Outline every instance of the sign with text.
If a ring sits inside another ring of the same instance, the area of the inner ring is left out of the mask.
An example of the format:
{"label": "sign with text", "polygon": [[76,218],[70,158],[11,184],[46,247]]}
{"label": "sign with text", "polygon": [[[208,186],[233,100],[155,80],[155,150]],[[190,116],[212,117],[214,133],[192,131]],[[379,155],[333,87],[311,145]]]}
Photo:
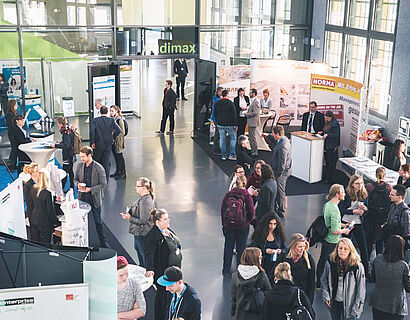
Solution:
{"label": "sign with text", "polygon": [[197,54],[197,48],[196,44],[190,41],[180,40],[168,40],[158,39],[158,49],[159,55],[190,55]]}

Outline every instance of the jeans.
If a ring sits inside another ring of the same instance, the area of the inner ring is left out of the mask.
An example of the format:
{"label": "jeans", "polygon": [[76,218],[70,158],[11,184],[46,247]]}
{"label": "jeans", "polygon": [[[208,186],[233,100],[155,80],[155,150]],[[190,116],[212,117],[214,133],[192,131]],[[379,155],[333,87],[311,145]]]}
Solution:
{"label": "jeans", "polygon": [[222,228],[225,239],[224,248],[223,264],[223,268],[222,273],[225,274],[230,274],[232,260],[233,254],[233,250],[236,244],[237,256],[237,264],[240,265],[240,259],[244,250],[246,247],[249,231],[249,226],[241,229],[236,229],[225,227]]}
{"label": "jeans", "polygon": [[320,282],[320,279],[323,273],[325,264],[331,252],[335,249],[336,245],[337,244],[332,244],[325,241],[323,241],[322,244],[321,253],[317,266],[317,275],[316,273],[317,279],[317,283],[319,286]]}
{"label": "jeans", "polygon": [[356,318],[352,317],[346,318],[344,316],[343,302],[335,301],[333,301],[330,310],[332,320],[353,320]]}
{"label": "jeans", "polygon": [[356,240],[360,251],[360,255],[365,271],[366,276],[368,275],[369,269],[369,257],[367,247],[367,243],[363,224],[356,224],[350,233],[348,237],[350,238],[352,234]]}
{"label": "jeans", "polygon": [[93,214],[94,221],[96,226],[96,228],[100,243],[102,246],[106,246],[107,244],[106,236],[104,230],[104,223],[101,217],[101,207],[96,208],[92,203],[90,212]]}
{"label": "jeans", "polygon": [[405,316],[391,314],[381,311],[378,310],[374,308],[372,308],[373,316],[373,320],[404,320]]}
{"label": "jeans", "polygon": [[335,174],[337,160],[338,158],[338,148],[334,148],[336,149],[329,149],[325,150],[325,162],[326,166],[325,171],[325,179],[330,182],[333,183]]}
{"label": "jeans", "polygon": [[169,109],[163,108],[163,112],[162,117],[160,131],[165,133],[166,123],[169,116],[170,122],[170,124],[169,131],[172,132],[174,131],[175,122],[174,117],[174,108]]}
{"label": "jeans", "polygon": [[219,126],[218,124],[218,128],[220,139],[220,143],[221,153],[222,157],[227,157],[226,142],[226,134],[230,135],[229,136],[230,144],[229,156],[233,156],[237,155],[235,150],[237,137],[236,132],[234,128],[234,126]]}
{"label": "jeans", "polygon": [[136,250],[140,266],[145,268],[146,264],[146,262],[144,252],[145,236],[138,236],[134,235],[134,249]]}

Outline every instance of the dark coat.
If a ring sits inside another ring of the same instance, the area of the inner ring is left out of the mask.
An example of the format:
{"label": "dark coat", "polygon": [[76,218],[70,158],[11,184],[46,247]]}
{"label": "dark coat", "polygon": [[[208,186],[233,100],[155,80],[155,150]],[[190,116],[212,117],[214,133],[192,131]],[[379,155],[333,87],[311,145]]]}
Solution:
{"label": "dark coat", "polygon": [[249,172],[249,169],[247,165],[245,164],[249,164],[252,167],[255,161],[256,160],[251,157],[251,150],[248,149],[238,144],[236,148],[237,162],[240,165],[247,171]]}
{"label": "dark coat", "polygon": [[33,208],[33,198],[32,200],[33,195],[32,193],[33,191],[35,182],[30,178],[25,184],[23,188],[23,191],[24,199],[26,203],[26,216],[30,218]]}
{"label": "dark coat", "polygon": [[6,115],[6,125],[9,129],[10,128],[13,126],[13,118],[17,115],[12,112],[7,112]]}
{"label": "dark coat", "polygon": [[19,160],[30,161],[30,159],[27,154],[20,150],[18,149],[19,145],[32,142],[31,141],[31,140],[25,136],[23,132],[17,125],[18,124],[13,124],[13,126],[7,130],[9,130],[9,135],[11,146],[11,148],[16,150]]}
{"label": "dark coat", "polygon": [[185,60],[185,58],[181,64],[181,62],[178,58],[174,63],[174,74],[178,74],[178,77],[186,77],[189,71],[188,72],[188,68]]}
{"label": "dark coat", "polygon": [[392,155],[391,162],[391,168],[389,168],[395,171],[398,171],[399,170],[401,165],[400,158],[396,155]]}
{"label": "dark coat", "polygon": [[[319,131],[323,131],[325,123],[325,121],[323,113],[316,111],[314,115],[313,121],[313,125],[312,126],[315,133],[318,133]],[[307,112],[303,114],[302,122],[301,131],[307,131],[308,129],[308,123],[310,112]]]}
{"label": "dark coat", "polygon": [[164,95],[162,104],[164,108],[168,110],[172,110],[176,109],[176,95],[175,91],[171,88],[168,91],[167,95],[166,93],[166,89],[164,89]]}
{"label": "dark coat", "polygon": [[259,191],[259,193],[257,197],[258,205],[256,209],[256,215],[259,219],[260,218],[264,215],[269,212],[275,212],[275,203],[277,192],[277,185],[276,181],[272,179],[267,179],[263,184]]}
{"label": "dark coat", "polygon": [[146,271],[154,271],[154,283],[163,275],[166,268],[170,266],[169,263],[169,257],[170,251],[167,242],[158,227],[154,225],[147,234],[145,238],[145,243],[144,252],[146,259]]}
{"label": "dark coat", "polygon": [[[185,320],[201,320],[201,302],[196,292],[192,287],[185,283],[186,288],[184,294],[183,292],[182,299],[180,303],[180,307],[177,307],[177,311],[174,316],[176,320],[181,318]],[[172,320],[170,313],[170,305],[173,295],[169,292],[167,292],[167,311],[166,316],[167,314],[166,320]]]}
{"label": "dark coat", "polygon": [[90,132],[90,143],[91,145],[95,144],[95,156],[97,159],[99,153],[107,150],[111,150],[114,139],[121,133],[121,128],[117,124],[114,119],[106,116],[102,116],[92,120]]}
{"label": "dark coat", "polygon": [[293,259],[286,256],[286,255],[282,256],[282,260],[279,262],[288,262],[291,267],[291,271],[294,283],[298,287],[304,291],[307,295],[312,305],[314,300],[315,286],[315,262],[311,254],[308,251],[308,257],[311,268],[312,269],[308,269],[306,261],[304,257],[300,259],[295,263]]}
{"label": "dark coat", "polygon": [[228,99],[222,98],[215,103],[214,111],[215,121],[216,119],[216,124],[220,126],[237,126],[238,124],[238,116],[235,109],[234,104]]}
{"label": "dark coat", "polygon": [[66,164],[75,162],[74,161],[74,135],[73,131],[69,130],[61,133],[62,135],[62,139],[61,143],[55,144],[56,149],[57,148],[62,149],[62,154],[63,162]]}
{"label": "dark coat", "polygon": [[[237,116],[238,118],[241,110],[239,104],[239,96],[238,96],[234,98],[234,102],[233,102],[234,104]],[[244,98],[246,102],[247,106],[251,105],[250,104],[250,100],[249,97],[245,95]]]}
{"label": "dark coat", "polygon": [[[345,199],[340,201],[338,205],[342,220],[345,214],[349,215],[353,215],[353,210],[349,210],[352,201],[348,193],[346,191]],[[363,202],[366,207],[367,207],[368,203],[368,196]],[[360,217],[360,218],[363,223],[363,217],[366,212],[361,216]]]}
{"label": "dark coat", "polygon": [[0,97],[4,97],[4,98],[8,97],[8,96],[7,92],[8,94],[9,85],[7,81],[1,81],[0,84]]}
{"label": "dark coat", "polygon": [[326,139],[325,140],[325,144],[324,149],[327,150],[331,150],[336,148],[341,145],[340,144],[340,126],[337,120],[333,120],[329,129],[324,129],[324,134],[328,135]]}
{"label": "dark coat", "polygon": [[[291,281],[287,280],[281,280],[275,283],[272,288],[265,296],[265,300],[263,310],[262,320],[286,320],[285,313],[290,312],[293,306],[297,305],[297,288],[295,284]],[[315,314],[313,310],[310,302],[307,296],[303,290],[300,290],[300,297],[302,305],[308,310],[311,315],[314,320],[315,318]]]}
{"label": "dark coat", "polygon": [[52,197],[51,192],[45,189],[42,190],[38,196],[37,193],[37,189],[33,187],[32,192],[32,200],[33,208],[30,218],[29,216],[30,225],[43,226],[48,226],[52,227],[54,225],[58,223],[56,215],[53,201]]}

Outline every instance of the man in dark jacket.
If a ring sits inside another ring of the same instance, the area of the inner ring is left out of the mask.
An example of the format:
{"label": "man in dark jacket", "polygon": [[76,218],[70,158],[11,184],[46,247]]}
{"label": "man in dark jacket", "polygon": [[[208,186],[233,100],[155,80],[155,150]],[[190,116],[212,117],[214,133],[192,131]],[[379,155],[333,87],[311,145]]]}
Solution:
{"label": "man in dark jacket", "polygon": [[325,121],[323,113],[317,111],[317,104],[314,100],[309,103],[309,112],[304,113],[303,115],[302,122],[301,131],[306,131],[312,133],[319,133],[323,132]]}
{"label": "man in dark jacket", "polygon": [[166,87],[164,90],[164,95],[162,103],[163,108],[163,112],[162,117],[160,130],[155,132],[158,134],[164,134],[166,125],[167,118],[169,117],[170,121],[170,126],[169,130],[166,134],[173,134],[174,128],[175,127],[174,112],[176,109],[176,96],[175,92],[172,88],[172,84],[173,84],[171,80],[166,80]]}
{"label": "man in dark jacket", "polygon": [[100,108],[101,117],[96,118],[92,120],[90,132],[90,141],[91,145],[94,150],[94,160],[101,164],[105,170],[107,181],[107,183],[109,178],[110,172],[110,168],[109,161],[113,142],[118,135],[122,132],[120,128],[113,118],[109,118],[108,109],[105,105]]}
{"label": "man in dark jacket", "polygon": [[285,192],[287,180],[291,174],[291,148],[289,140],[284,134],[284,129],[281,125],[273,127],[272,135],[276,143],[273,152],[271,165],[274,172],[275,177],[277,184],[276,211],[279,216],[283,217],[285,212],[285,198],[286,194]]}
{"label": "man in dark jacket", "polygon": [[[174,63],[174,73],[176,77],[177,88],[176,95],[178,101],[179,97],[182,96],[182,100],[187,100],[184,94],[184,90],[186,78],[188,75],[188,68],[186,62],[184,58],[179,58],[181,59],[177,59]],[[181,96],[180,93],[179,95],[181,89]]]}
{"label": "man in dark jacket", "polygon": [[183,282],[183,277],[181,269],[179,267],[171,266],[166,269],[163,276],[160,277],[157,281],[158,284],[165,287],[168,292],[167,297],[166,320],[178,319],[191,320],[201,320],[201,302],[194,288]]}
{"label": "man in dark jacket", "polygon": [[235,150],[237,137],[237,124],[238,126],[236,111],[234,104],[228,98],[228,91],[223,89],[222,94],[222,98],[215,103],[214,114],[218,130],[219,130],[221,152],[223,161],[227,160],[226,141],[226,134],[228,134],[230,141],[229,160],[236,161],[236,154]]}
{"label": "man in dark jacket", "polygon": [[250,168],[254,165],[255,161],[255,159],[251,157],[251,151],[249,148],[249,139],[248,137],[244,135],[240,135],[238,138],[238,144],[236,150],[237,159],[237,163],[242,166],[245,170],[246,177],[250,175]]}

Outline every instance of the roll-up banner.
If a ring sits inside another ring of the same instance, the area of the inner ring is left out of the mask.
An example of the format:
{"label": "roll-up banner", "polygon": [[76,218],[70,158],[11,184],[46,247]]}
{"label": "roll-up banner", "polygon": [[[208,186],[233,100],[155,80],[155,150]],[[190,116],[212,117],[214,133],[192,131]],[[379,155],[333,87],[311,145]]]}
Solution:
{"label": "roll-up banner", "polygon": [[12,183],[0,192],[0,232],[3,232],[7,234],[22,238],[27,239],[26,227],[25,222],[24,202],[23,197],[23,189],[22,180],[19,178]]}
{"label": "roll-up banner", "polygon": [[310,81],[312,73],[330,74],[331,70],[330,66],[320,63],[314,63],[303,61],[287,60],[251,59],[251,83],[250,87],[258,90],[258,98],[263,98],[263,90],[268,89],[270,93],[273,109],[276,113],[276,120],[280,116],[285,115],[289,115],[291,119],[290,126],[301,126],[303,114],[308,111],[310,92]]}
{"label": "roll-up banner", "polygon": [[343,157],[356,155],[357,142],[359,133],[359,122],[361,111],[361,104],[362,84],[348,79],[332,76],[317,74],[311,74],[311,94],[310,99],[316,101],[318,105],[317,111],[325,112],[329,110],[333,112],[341,127],[341,149],[338,153],[342,153]]}

